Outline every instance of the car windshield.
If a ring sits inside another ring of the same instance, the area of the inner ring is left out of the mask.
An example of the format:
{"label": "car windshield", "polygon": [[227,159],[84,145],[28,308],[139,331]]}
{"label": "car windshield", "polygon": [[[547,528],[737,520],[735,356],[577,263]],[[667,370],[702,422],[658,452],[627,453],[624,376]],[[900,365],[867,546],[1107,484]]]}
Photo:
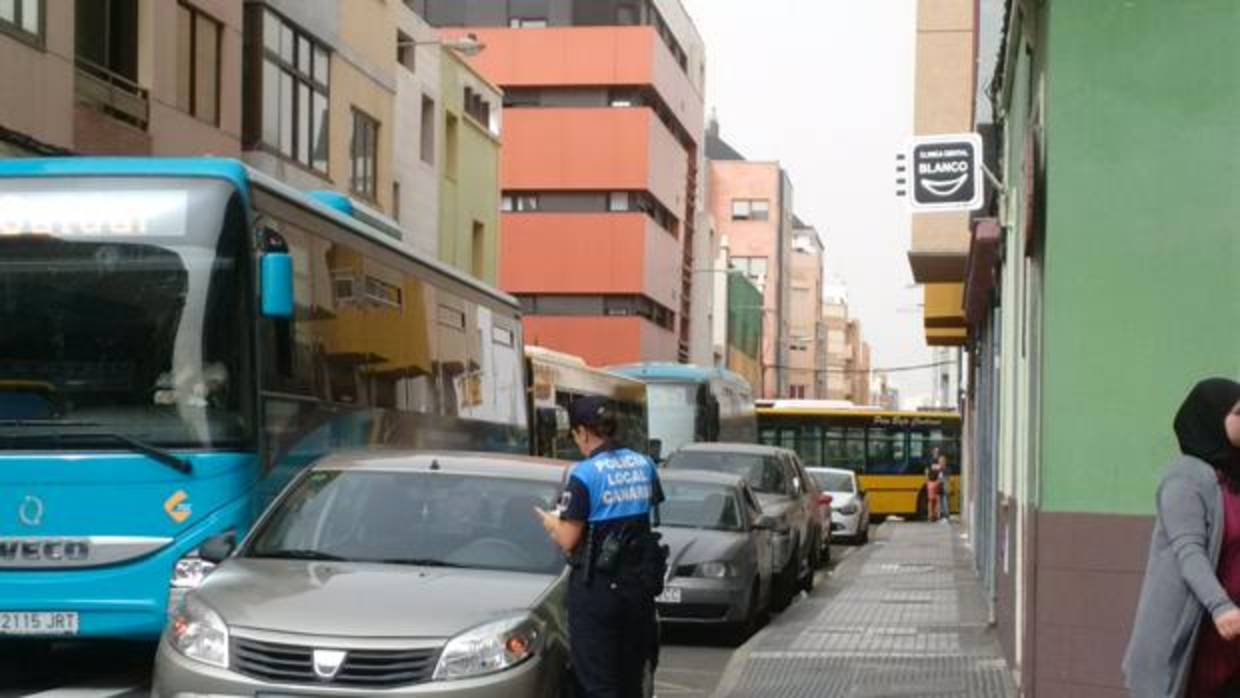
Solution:
{"label": "car windshield", "polygon": [[855,491],[853,479],[851,473],[811,469],[810,471],[821,490],[829,492],[851,493]]}
{"label": "car windshield", "polygon": [[158,446],[235,447],[245,442],[251,429],[243,386],[249,295],[247,280],[248,258],[243,209],[228,183],[204,180],[146,179],[44,179],[0,179],[0,394],[0,448],[51,449],[90,447],[118,448],[117,434]]}
{"label": "car windshield", "polygon": [[754,491],[760,493],[785,494],[789,491],[785,470],[776,456],[746,453],[733,453],[706,451],[682,451],[670,458],[666,466],[670,469],[693,469],[727,473],[743,477]]}
{"label": "car windshield", "polygon": [[740,504],[731,488],[720,485],[663,481],[662,485],[666,499],[659,509],[661,526],[698,528],[733,531],[742,530],[743,525],[740,514]]}
{"label": "car windshield", "polygon": [[545,533],[533,508],[551,508],[556,501],[557,483],[430,472],[410,472],[329,470],[311,472],[283,499],[245,552],[246,557],[320,559],[397,564],[411,564],[553,574],[563,570],[564,558]]}

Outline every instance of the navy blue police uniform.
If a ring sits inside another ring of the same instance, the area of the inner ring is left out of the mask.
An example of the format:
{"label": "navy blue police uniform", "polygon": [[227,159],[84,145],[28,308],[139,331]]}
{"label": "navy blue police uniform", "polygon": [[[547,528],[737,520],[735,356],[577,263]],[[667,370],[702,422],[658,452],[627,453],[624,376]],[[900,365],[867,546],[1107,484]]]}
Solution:
{"label": "navy blue police uniform", "polygon": [[[568,595],[569,627],[573,671],[585,698],[635,698],[642,695],[644,672],[648,662],[653,672],[658,656],[658,631],[655,605],[649,582],[642,579],[641,541],[651,539],[651,509],[663,499],[655,466],[649,458],[631,450],[607,444],[571,468],[561,504],[562,519],[587,523],[586,535],[573,556]],[[606,402],[585,397],[572,405],[571,424],[593,426]],[[613,552],[617,541],[627,541],[617,561],[607,561],[610,536]]]}

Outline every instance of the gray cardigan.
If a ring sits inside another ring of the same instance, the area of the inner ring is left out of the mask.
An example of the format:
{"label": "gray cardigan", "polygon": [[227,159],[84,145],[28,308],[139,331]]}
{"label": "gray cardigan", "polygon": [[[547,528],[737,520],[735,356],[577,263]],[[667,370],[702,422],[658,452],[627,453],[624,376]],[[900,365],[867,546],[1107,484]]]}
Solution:
{"label": "gray cardigan", "polygon": [[1142,590],[1132,633],[1123,663],[1126,682],[1133,698],[1181,698],[1186,690],[1200,624],[1236,607],[1219,582],[1216,573],[1223,535],[1223,498],[1216,472],[1209,464],[1190,456],[1181,456],[1172,465],[1161,481],[1157,494],[1157,513]]}

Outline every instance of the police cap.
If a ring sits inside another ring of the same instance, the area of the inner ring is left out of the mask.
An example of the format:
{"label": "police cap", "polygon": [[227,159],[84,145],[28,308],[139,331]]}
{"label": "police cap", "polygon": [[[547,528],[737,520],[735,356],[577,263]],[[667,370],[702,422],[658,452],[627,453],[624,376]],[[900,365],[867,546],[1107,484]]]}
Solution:
{"label": "police cap", "polygon": [[600,396],[585,396],[573,401],[570,406],[569,413],[570,428],[574,429],[580,426],[591,427],[597,427],[605,416],[608,408],[608,400]]}

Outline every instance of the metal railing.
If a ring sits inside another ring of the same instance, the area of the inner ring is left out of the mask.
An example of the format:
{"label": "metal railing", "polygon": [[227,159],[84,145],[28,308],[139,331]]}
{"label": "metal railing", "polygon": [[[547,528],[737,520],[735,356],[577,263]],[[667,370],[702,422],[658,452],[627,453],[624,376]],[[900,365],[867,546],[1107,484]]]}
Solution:
{"label": "metal railing", "polygon": [[149,91],[131,80],[105,67],[101,66],[78,56],[75,61],[76,72],[75,93],[79,100],[98,107],[103,111],[113,117],[144,130],[148,127],[150,110]]}

